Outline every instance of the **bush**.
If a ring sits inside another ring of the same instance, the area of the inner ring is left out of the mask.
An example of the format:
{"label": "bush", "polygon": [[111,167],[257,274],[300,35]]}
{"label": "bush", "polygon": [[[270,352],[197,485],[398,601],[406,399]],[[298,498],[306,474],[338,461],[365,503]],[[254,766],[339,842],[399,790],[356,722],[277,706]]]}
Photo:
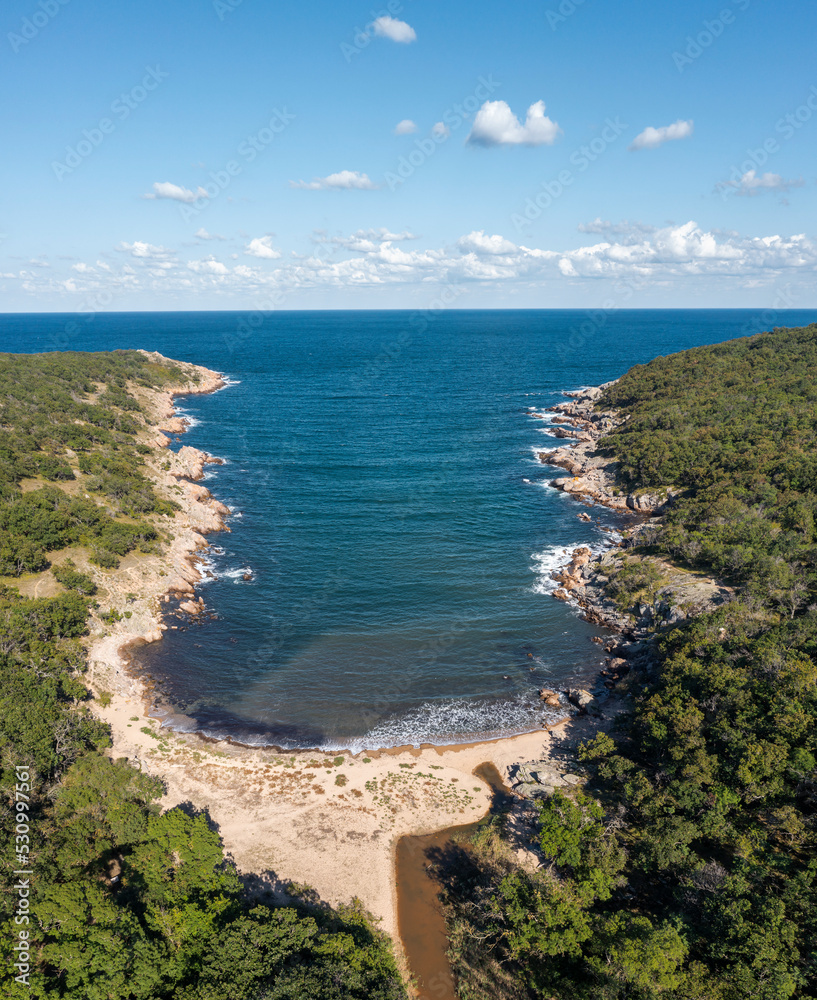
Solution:
{"label": "bush", "polygon": [[68,589],[77,591],[87,596],[93,596],[97,589],[93,579],[88,575],[76,570],[72,561],[68,559],[63,565],[53,565],[50,570],[59,583]]}

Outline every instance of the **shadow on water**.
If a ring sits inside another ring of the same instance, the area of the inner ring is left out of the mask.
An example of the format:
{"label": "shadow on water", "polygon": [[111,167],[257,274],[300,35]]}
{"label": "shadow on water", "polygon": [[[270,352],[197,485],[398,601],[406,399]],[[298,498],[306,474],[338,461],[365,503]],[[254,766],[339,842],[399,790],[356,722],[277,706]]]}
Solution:
{"label": "shadow on water", "polygon": [[430,835],[401,837],[396,847],[396,878],[399,933],[410,969],[417,984],[419,1000],[457,1000],[453,976],[447,955],[448,941],[445,922],[439,900],[439,884],[430,872],[434,861],[454,848],[454,837],[466,837],[474,833],[493,816],[507,811],[513,799],[498,770],[492,763],[483,763],[472,772],[491,787],[493,795],[488,814],[478,822],[449,828]]}

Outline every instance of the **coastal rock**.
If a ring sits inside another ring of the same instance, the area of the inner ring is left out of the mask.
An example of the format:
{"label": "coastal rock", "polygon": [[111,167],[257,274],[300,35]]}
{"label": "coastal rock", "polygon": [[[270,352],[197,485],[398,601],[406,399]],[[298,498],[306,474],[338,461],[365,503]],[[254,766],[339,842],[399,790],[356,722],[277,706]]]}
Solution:
{"label": "coastal rock", "polygon": [[564,589],[560,587],[554,591],[552,596],[558,600],[565,601],[565,602],[570,600],[570,596],[568,592]]}
{"label": "coastal rock", "polygon": [[583,711],[587,710],[595,703],[595,697],[591,692],[585,689],[570,689],[566,692],[569,701],[578,708]]}
{"label": "coastal rock", "polygon": [[522,782],[513,789],[521,796],[528,799],[545,798],[552,794],[555,789],[553,786],[544,785],[537,782]]}
{"label": "coastal rock", "polygon": [[542,689],[539,693],[540,700],[549,707],[557,708],[561,707],[561,701],[558,693],[549,689]]}
{"label": "coastal rock", "polygon": [[675,491],[669,489],[658,494],[652,493],[633,493],[627,496],[626,503],[628,508],[635,511],[653,514],[660,512],[666,507],[670,505],[677,494]]}
{"label": "coastal rock", "polygon": [[205,462],[207,457],[205,453],[197,449],[185,445],[176,452],[171,462],[171,475],[178,478],[188,478],[194,480],[199,480],[203,478]]}
{"label": "coastal rock", "polygon": [[173,417],[163,421],[159,426],[159,430],[166,433],[176,434],[180,434],[186,431],[188,424],[183,418]]}

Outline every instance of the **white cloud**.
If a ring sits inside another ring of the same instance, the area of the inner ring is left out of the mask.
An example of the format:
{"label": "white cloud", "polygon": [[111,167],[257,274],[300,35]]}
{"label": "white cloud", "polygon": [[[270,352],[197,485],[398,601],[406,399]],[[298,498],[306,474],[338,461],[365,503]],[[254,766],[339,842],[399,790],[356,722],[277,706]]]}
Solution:
{"label": "white cloud", "polygon": [[130,244],[123,241],[115,248],[117,251],[129,253],[133,257],[139,259],[146,259],[157,260],[166,259],[172,255],[173,252],[162,246],[155,246],[149,243],[142,241],[136,241]]}
{"label": "white cloud", "polygon": [[768,172],[758,176],[756,171],[753,169],[743,174],[738,181],[727,182],[720,186],[733,188],[737,194],[744,196],[752,196],[760,194],[765,191],[787,192],[793,188],[802,187],[805,183],[802,178],[786,180],[779,174]]}
{"label": "white cloud", "polygon": [[368,190],[375,190],[378,186],[365,173],[345,170],[330,175],[324,178],[315,178],[312,182],[296,181],[290,181],[290,187],[306,190],[338,190],[345,189]]}
{"label": "white cloud", "polygon": [[415,122],[409,119],[404,119],[398,123],[394,130],[394,134],[399,136],[412,134],[418,131],[418,127]]}
{"label": "white cloud", "polygon": [[156,199],[168,199],[186,203],[192,203],[200,198],[208,198],[208,194],[204,188],[200,187],[195,191],[179,186],[170,182],[154,182],[152,193],[146,193],[142,197],[149,200]]}
{"label": "white cloud", "polygon": [[560,267],[565,275],[587,277],[639,277],[649,280],[698,276],[748,276],[763,272],[817,267],[817,248],[802,234],[791,236],[743,237],[735,233],[718,233],[702,230],[693,220],[683,224],[654,230],[649,236],[635,231],[631,238],[579,248],[560,255]]}
{"label": "white cloud", "polygon": [[754,236],[703,229],[693,221],[661,227],[596,220],[585,228],[604,230],[593,245],[538,247],[518,245],[503,235],[476,230],[444,246],[424,247],[411,244],[409,233],[392,233],[387,229],[361,230],[345,238],[316,234],[314,252],[309,256],[281,259],[273,266],[226,265],[212,256],[179,264],[169,250],[143,242],[119,245],[120,257],[110,272],[72,266],[62,275],[51,269],[32,268],[19,274],[20,288],[34,296],[79,294],[106,290],[115,295],[141,296],[160,295],[185,296],[193,302],[197,293],[243,302],[256,293],[263,302],[271,291],[375,289],[396,286],[430,291],[443,287],[466,288],[473,284],[511,294],[525,290],[552,305],[567,281],[577,289],[569,294],[593,297],[599,284],[612,292],[618,282],[688,298],[702,289],[731,289],[734,294],[751,287],[764,288],[791,283],[801,286],[805,296],[812,287],[817,269],[817,246],[803,234]]}
{"label": "white cloud", "polygon": [[225,241],[227,237],[217,234],[210,234],[206,229],[202,227],[195,234],[196,238],[206,241],[216,240],[221,241]]}
{"label": "white cloud", "polygon": [[244,252],[247,255],[259,258],[268,259],[277,259],[281,257],[281,252],[272,247],[272,236],[265,236],[252,239],[249,244],[245,247]]}
{"label": "white cloud", "polygon": [[433,135],[438,138],[448,138],[451,133],[450,129],[441,121],[436,123],[435,123],[431,130],[432,134]]}
{"label": "white cloud", "polygon": [[519,120],[505,101],[485,101],[477,113],[467,142],[484,146],[505,145],[522,145],[535,146],[554,143],[561,132],[560,126],[545,115],[545,101],[538,101],[529,107],[524,126]]}
{"label": "white cloud", "polygon": [[684,139],[692,136],[694,124],[692,120],[679,120],[670,125],[657,128],[649,126],[636,136],[629,148],[632,152],[644,149],[655,149],[667,141]]}
{"label": "white cloud", "polygon": [[314,234],[312,239],[313,243],[320,245],[329,245],[360,253],[370,253],[378,251],[382,245],[413,240],[417,240],[417,236],[407,231],[400,233],[394,233],[382,227],[378,229],[359,230],[349,236],[340,236],[328,237],[324,231],[319,231]]}
{"label": "white cloud", "polygon": [[376,35],[387,38],[398,43],[410,43],[415,41],[417,37],[415,30],[406,22],[387,16],[381,16],[374,20],[373,25]]}
{"label": "white cloud", "polygon": [[211,256],[202,260],[195,260],[187,262],[187,268],[196,273],[218,275],[228,275],[229,269],[222,263]]}
{"label": "white cloud", "polygon": [[505,255],[517,251],[518,247],[510,241],[499,235],[486,236],[484,231],[475,231],[457,240],[457,245],[460,250],[465,253],[473,252],[479,255]]}
{"label": "white cloud", "polygon": [[634,242],[652,234],[656,231],[656,227],[635,222],[632,223],[626,220],[618,223],[603,220],[599,216],[590,223],[580,223],[577,228],[580,233],[598,234],[609,236],[615,235],[623,238],[625,242]]}

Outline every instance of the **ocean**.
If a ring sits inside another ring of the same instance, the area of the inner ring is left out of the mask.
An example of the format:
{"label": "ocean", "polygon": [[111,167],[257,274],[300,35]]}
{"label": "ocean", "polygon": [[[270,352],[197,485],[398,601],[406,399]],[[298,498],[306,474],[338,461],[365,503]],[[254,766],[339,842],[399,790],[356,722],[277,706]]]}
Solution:
{"label": "ocean", "polygon": [[0,349],[13,352],[142,348],[223,371],[230,385],[218,393],[179,400],[193,424],[182,440],[222,458],[224,465],[208,467],[206,486],[233,510],[228,532],[212,535],[201,592],[209,613],[200,621],[170,618],[179,628],[139,652],[133,667],[152,676],[166,724],[219,738],[289,747],[374,748],[424,742],[442,744],[532,730],[543,721],[537,689],[586,684],[598,673],[602,651],[589,639],[605,633],[581,620],[575,609],[553,599],[550,572],[578,544],[601,551],[627,517],[593,508],[591,524],[577,518],[586,508],[547,485],[560,471],[539,464],[535,452],[559,446],[545,422],[529,415],[562,399],[562,391],[602,383],[654,357],[779,326],[798,326],[817,320],[815,311],[664,310],[519,311],[359,312],[28,314],[0,315]]}

